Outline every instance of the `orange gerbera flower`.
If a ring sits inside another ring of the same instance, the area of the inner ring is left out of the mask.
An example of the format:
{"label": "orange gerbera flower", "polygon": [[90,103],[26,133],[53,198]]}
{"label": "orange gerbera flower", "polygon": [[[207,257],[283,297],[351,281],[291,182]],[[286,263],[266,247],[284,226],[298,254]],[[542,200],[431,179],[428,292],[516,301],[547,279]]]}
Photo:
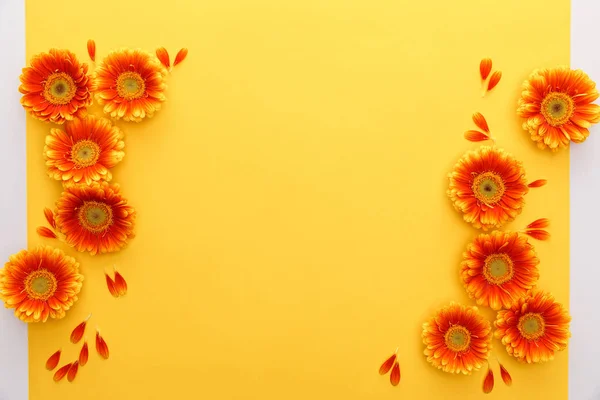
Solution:
{"label": "orange gerbera flower", "polygon": [[79,251],[87,251],[94,255],[98,253],[116,252],[126,245],[128,239],[134,236],[133,229],[134,225],[135,211],[132,207],[127,205],[127,200],[121,196],[119,185],[110,185],[106,182],[94,183],[90,186],[78,185],[67,187],[57,202],[56,221],[57,227],[65,236],[65,241]]}
{"label": "orange gerbera flower", "polygon": [[140,122],[144,117],[150,117],[161,108],[161,102],[165,101],[164,91],[166,87],[164,80],[167,72],[156,57],[140,50],[125,49],[120,51],[113,51],[106,57],[96,71],[95,76],[96,97],[99,103],[104,106],[104,112],[117,119],[122,118],[126,121]]}
{"label": "orange gerbera flower", "polygon": [[571,318],[561,304],[556,302],[552,295],[546,292],[534,290],[526,296],[521,298],[508,310],[499,311],[495,323],[496,329],[495,336],[501,340],[509,354],[524,362],[531,363],[545,362],[553,359],[555,351],[561,351],[566,348],[570,336],[569,325]]}
{"label": "orange gerbera flower", "polygon": [[21,102],[26,111],[39,120],[61,124],[68,120],[72,120],[75,115],[81,115],[85,113],[86,107],[92,104],[91,81],[87,74],[88,68],[87,64],[79,62],[76,55],[67,50],[50,49],[49,53],[42,53],[34,56],[29,67],[24,68],[20,77],[21,84],[19,90],[23,95]]}
{"label": "orange gerbera flower", "polygon": [[93,181],[104,180],[108,181],[112,179],[112,175],[109,170],[122,160],[125,154],[122,150],[124,146],[122,131],[106,119],[90,116],[84,119],[77,119],[65,125],[65,131],[58,129],[52,129],[50,134],[46,138],[46,145],[44,149],[44,154],[46,161],[47,171],[50,177],[68,183],[85,183],[89,186]]}
{"label": "orange gerbera flower", "polygon": [[74,258],[65,255],[63,251],[49,247],[39,247],[33,251],[23,250],[9,257],[9,261],[5,264],[4,269],[0,269],[0,297],[3,301],[6,308],[14,308],[16,316],[25,322],[45,322],[49,317],[57,319],[63,318],[72,305],[77,301],[82,285],[83,277],[79,272],[79,265]]}
{"label": "orange gerbera flower", "polygon": [[524,205],[524,197],[528,190],[524,170],[521,163],[503,150],[486,146],[482,146],[479,150],[467,152],[456,164],[453,172],[449,174],[449,188],[447,193],[454,205],[455,209],[463,213],[464,220],[483,230],[500,227],[504,224],[513,220],[521,212]]}
{"label": "orange gerbera flower", "polygon": [[539,260],[536,256],[533,246],[529,243],[527,236],[514,232],[505,232],[495,231],[490,234],[481,234],[469,245],[463,255],[460,274],[466,290],[470,298],[475,299],[478,305],[489,306],[493,309],[509,308],[517,299],[523,296],[536,285],[539,278],[539,272],[537,267]]}
{"label": "orange gerbera flower", "polygon": [[599,93],[594,82],[582,70],[572,70],[566,67],[549,68],[534,71],[523,85],[523,91],[519,100],[517,114],[527,120],[523,125],[523,129],[529,132],[533,141],[537,142],[538,147],[544,149],[548,147],[553,151],[568,147],[570,142],[581,143],[589,136],[589,127],[600,121],[600,106],[592,103],[599,97]]}
{"label": "orange gerbera flower", "polygon": [[423,324],[422,338],[426,348],[424,353],[431,364],[444,372],[469,374],[473,371],[479,370],[485,363],[491,351],[491,343],[492,335],[490,323],[478,313],[477,307],[470,307],[454,303],[443,308],[427,322]]}

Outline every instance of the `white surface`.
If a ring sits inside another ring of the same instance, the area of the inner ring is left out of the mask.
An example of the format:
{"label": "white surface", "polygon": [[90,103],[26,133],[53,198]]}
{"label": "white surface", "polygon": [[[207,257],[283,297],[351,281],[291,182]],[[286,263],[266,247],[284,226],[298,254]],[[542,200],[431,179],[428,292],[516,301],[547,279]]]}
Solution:
{"label": "white surface", "polygon": [[[0,166],[4,189],[0,196],[0,265],[3,265],[10,255],[26,247],[26,189],[25,138],[25,114],[19,102],[18,78],[25,61],[25,0],[0,0],[0,48],[3,54],[0,63]],[[28,400],[28,358],[27,325],[16,319],[12,310],[6,309],[0,303],[0,400]]]}
{"label": "white surface", "polygon": [[[569,350],[569,398],[573,400],[600,400],[600,394],[600,305],[600,270],[598,266],[598,224],[600,220],[600,125],[595,125],[591,130],[590,138],[582,145],[571,146],[571,221],[570,252],[571,256],[570,309],[573,318],[572,327],[572,337]],[[571,0],[571,68],[581,68],[588,73],[593,80],[600,83],[600,54],[595,43],[598,36],[598,23],[600,15],[600,0]]]}

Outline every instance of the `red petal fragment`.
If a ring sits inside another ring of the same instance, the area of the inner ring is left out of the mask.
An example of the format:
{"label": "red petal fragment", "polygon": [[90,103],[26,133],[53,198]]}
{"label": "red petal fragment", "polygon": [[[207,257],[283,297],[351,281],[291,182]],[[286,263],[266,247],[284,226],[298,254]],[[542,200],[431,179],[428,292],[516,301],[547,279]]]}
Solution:
{"label": "red petal fragment", "polygon": [[78,359],[79,365],[82,367],[86,365],[89,357],[89,352],[88,345],[87,341],[85,341],[80,352]]}
{"label": "red petal fragment", "polygon": [[63,366],[59,369],[56,372],[53,377],[53,378],[55,382],[60,382],[58,381],[62,380],[69,370],[72,364],[70,363]]}
{"label": "red petal fragment", "polygon": [[115,283],[109,275],[105,272],[105,276],[108,289],[110,293],[113,297],[118,298],[119,296],[119,294],[115,286]]}
{"label": "red petal fragment", "polygon": [[489,58],[485,58],[481,60],[480,65],[480,71],[481,79],[483,80],[487,79],[492,68],[492,60]]}
{"label": "red petal fragment", "polygon": [[397,386],[399,384],[400,380],[400,370],[399,363],[396,361],[393,366],[392,371],[390,375],[390,382],[393,386]]}
{"label": "red petal fragment", "polygon": [[534,221],[528,225],[527,226],[528,229],[537,229],[544,228],[548,227],[550,222],[549,219],[545,218],[541,218]]}
{"label": "red petal fragment", "polygon": [[488,83],[488,87],[487,90],[490,91],[498,84],[502,76],[502,72],[500,71],[497,71],[493,72]]}
{"label": "red petal fragment", "polygon": [[53,354],[49,357],[46,363],[46,369],[50,371],[54,370],[57,366],[60,360],[61,354],[61,350],[58,350]]}
{"label": "red petal fragment", "polygon": [[89,56],[92,61],[95,61],[96,49],[96,45],[94,40],[90,39],[87,43],[87,48]]}
{"label": "red petal fragment", "polygon": [[79,361],[75,361],[71,366],[68,371],[67,376],[67,380],[70,382],[72,382],[75,378],[77,374],[79,365]]}
{"label": "red petal fragment", "polygon": [[122,296],[126,294],[128,289],[127,284],[125,280],[121,274],[117,271],[115,266],[114,270],[115,278],[114,283],[115,281],[115,288],[120,296]]}
{"label": "red petal fragment", "polygon": [[169,55],[167,51],[164,47],[161,47],[156,50],[156,55],[159,60],[164,67],[168,69],[170,68],[170,60]]}
{"label": "red petal fragment", "polygon": [[488,137],[485,133],[473,130],[470,130],[464,133],[465,140],[466,139],[472,142],[479,142],[489,140],[489,135]]}
{"label": "red petal fragment", "polygon": [[182,48],[177,54],[174,61],[173,66],[175,66],[182,62],[186,58],[188,53],[188,49],[186,48]]}
{"label": "red petal fragment", "polygon": [[394,364],[394,363],[396,359],[396,354],[391,355],[388,359],[384,361],[379,370],[379,375],[384,375],[388,373]]}
{"label": "red petal fragment", "polygon": [[484,380],[483,385],[483,392],[487,394],[488,394],[493,390],[494,384],[494,379],[493,372],[488,366],[488,371]]}
{"label": "red petal fragment", "polygon": [[48,208],[44,208],[44,214],[46,219],[50,226],[54,229],[56,229],[56,225],[53,213],[53,211]]}
{"label": "red petal fragment", "polygon": [[39,226],[36,230],[37,233],[42,237],[44,237],[52,239],[56,239],[57,237],[55,233],[53,232],[48,228],[43,226]]}
{"label": "red petal fragment", "polygon": [[97,330],[96,335],[96,349],[98,353],[102,358],[107,359],[109,358],[109,350],[107,345],[105,341],[101,336],[99,330]]}
{"label": "red petal fragment", "polygon": [[79,342],[82,338],[84,334],[87,322],[91,317],[91,313],[87,318],[76,327],[72,332],[70,338],[71,342],[75,344]]}
{"label": "red petal fragment", "polygon": [[551,236],[547,231],[543,230],[526,230],[525,233],[526,234],[531,237],[538,240],[543,241],[549,240]]}
{"label": "red petal fragment", "polygon": [[474,113],[472,117],[473,121],[477,127],[484,131],[484,132],[489,133],[489,128],[487,122],[485,118],[481,113],[477,112],[475,113]]}
{"label": "red petal fragment", "polygon": [[543,179],[539,179],[541,180],[536,180],[532,182],[529,184],[528,185],[529,188],[534,188],[541,187],[547,184],[547,180]]}
{"label": "red petal fragment", "polygon": [[509,373],[503,365],[499,363],[500,369],[501,377],[503,381],[507,386],[511,386],[512,384],[512,379]]}

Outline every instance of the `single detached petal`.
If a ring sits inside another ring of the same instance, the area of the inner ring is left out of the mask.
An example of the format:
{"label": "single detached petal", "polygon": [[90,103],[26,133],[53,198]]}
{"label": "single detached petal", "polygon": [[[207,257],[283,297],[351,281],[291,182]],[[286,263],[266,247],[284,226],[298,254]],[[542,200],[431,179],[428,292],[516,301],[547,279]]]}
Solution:
{"label": "single detached petal", "polygon": [[526,230],[525,233],[529,236],[533,238],[538,240],[543,241],[549,240],[551,236],[547,231],[543,230],[531,229],[533,230]]}
{"label": "single detached petal", "polygon": [[48,228],[43,226],[39,226],[36,230],[39,236],[48,238],[52,239],[56,239],[57,237],[55,233],[53,232]]}
{"label": "single detached petal", "polygon": [[77,374],[79,365],[79,363],[80,362],[76,361],[75,362],[71,364],[71,366],[68,371],[67,376],[67,380],[70,382],[72,382],[75,378]]}
{"label": "single detached petal", "polygon": [[188,49],[186,48],[182,48],[177,54],[174,61],[173,66],[175,66],[182,62],[186,58],[188,53]]}
{"label": "single detached petal", "polygon": [[109,350],[107,345],[105,341],[100,334],[100,330],[97,330],[96,335],[96,349],[98,353],[102,358],[107,359],[109,358]]}
{"label": "single detached petal", "polygon": [[94,40],[90,39],[87,43],[87,48],[89,56],[92,61],[95,61],[96,49],[96,45]]}
{"label": "single detached petal", "polygon": [[507,386],[511,386],[512,384],[512,380],[511,376],[505,367],[500,363],[499,362],[501,377],[503,381]]}
{"label": "single detached petal", "polygon": [[529,188],[534,188],[541,187],[547,184],[547,180],[543,179],[539,179],[534,181],[529,184],[528,185]]}
{"label": "single detached petal", "polygon": [[91,317],[92,314],[91,314],[73,330],[70,337],[71,342],[75,344],[79,342],[82,338],[84,334],[87,322]]}
{"label": "single detached petal", "polygon": [[490,132],[487,122],[485,118],[481,113],[477,112],[473,114],[472,119],[476,126],[485,132],[488,133]]}
{"label": "single detached petal", "polygon": [[494,379],[493,372],[488,366],[488,370],[483,383],[483,392],[487,394],[491,393],[493,389],[494,385]]}
{"label": "single detached petal", "polygon": [[56,229],[56,225],[53,212],[52,210],[48,208],[44,208],[44,214],[47,221],[53,229]]}
{"label": "single detached petal", "polygon": [[46,363],[46,369],[50,371],[55,369],[57,366],[60,360],[61,355],[61,351],[60,349],[57,351],[49,357]]}
{"label": "single detached petal", "polygon": [[480,65],[480,71],[481,79],[484,80],[488,77],[491,71],[492,67],[492,60],[489,58],[485,58],[481,60]]}
{"label": "single detached petal", "polygon": [[105,272],[105,277],[107,286],[110,293],[113,297],[118,298],[119,296],[119,294],[115,286],[115,283],[113,279]]}
{"label": "single detached petal", "polygon": [[388,373],[391,369],[396,359],[396,355],[394,352],[394,354],[384,361],[382,365],[380,366],[379,373],[380,375],[384,375]]}
{"label": "single detached petal", "polygon": [[167,51],[164,47],[161,47],[156,50],[156,55],[159,60],[164,67],[168,69],[170,66],[170,60],[169,55]]}
{"label": "single detached petal", "polygon": [[528,229],[539,229],[548,227],[550,222],[549,219],[545,218],[541,218],[534,221],[528,225],[527,226]]}
{"label": "single detached petal", "polygon": [[120,296],[122,296],[126,294],[128,289],[127,284],[125,280],[121,274],[115,268],[114,270],[115,278],[114,283],[115,281],[115,288]]}
{"label": "single detached petal", "polygon": [[494,72],[493,72],[488,83],[488,86],[487,90],[490,91],[498,84],[501,79],[502,75],[502,72],[500,71],[496,71]]}
{"label": "single detached petal", "polygon": [[397,386],[399,384],[400,380],[400,369],[398,361],[396,361],[393,366],[392,371],[390,375],[390,382],[393,386]]}
{"label": "single detached petal", "polygon": [[89,357],[89,352],[88,345],[87,341],[85,341],[80,352],[78,359],[79,365],[82,367],[86,365]]}
{"label": "single detached petal", "polygon": [[465,140],[466,139],[472,142],[479,142],[489,140],[489,136],[485,133],[473,130],[470,130],[464,133]]}

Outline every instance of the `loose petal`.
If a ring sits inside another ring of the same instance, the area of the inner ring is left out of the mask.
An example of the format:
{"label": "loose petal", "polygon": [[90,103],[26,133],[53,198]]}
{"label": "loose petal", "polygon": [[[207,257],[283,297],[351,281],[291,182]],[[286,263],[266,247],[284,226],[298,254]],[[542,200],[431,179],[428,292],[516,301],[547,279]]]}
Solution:
{"label": "loose petal", "polygon": [[545,218],[541,218],[534,221],[528,225],[527,226],[528,229],[537,229],[544,228],[548,227],[550,222],[549,219]]}
{"label": "loose petal", "polygon": [[483,80],[487,79],[492,68],[492,60],[489,58],[485,58],[481,60],[480,65],[480,71],[481,79]]}
{"label": "loose petal", "polygon": [[57,366],[60,360],[61,355],[61,351],[60,349],[50,356],[46,363],[46,369],[50,371],[54,370]]}
{"label": "loose petal", "polygon": [[186,58],[188,53],[188,49],[186,48],[182,48],[177,54],[174,61],[173,66],[175,66],[182,62]]}
{"label": "loose petal", "polygon": [[53,229],[56,229],[56,225],[53,213],[53,211],[48,208],[44,208],[44,214],[47,221]]}
{"label": "loose petal", "polygon": [[487,394],[488,394],[493,390],[494,384],[494,379],[493,372],[488,366],[488,371],[484,380],[483,385],[483,392]]}
{"label": "loose petal", "polygon": [[90,39],[87,43],[87,48],[89,56],[92,61],[95,61],[96,49],[96,45],[94,40]]}
{"label": "loose petal", "polygon": [[485,141],[490,139],[489,136],[482,132],[477,131],[473,130],[470,130],[464,133],[465,140],[466,139],[472,142],[478,142]]}
{"label": "loose petal", "polygon": [[98,353],[102,358],[107,359],[109,358],[109,350],[107,345],[105,341],[100,334],[100,330],[97,330],[96,335],[96,349]]}
{"label": "loose petal", "polygon": [[499,362],[501,377],[503,381],[507,386],[511,386],[512,384],[512,380],[511,376],[504,366],[500,363]]}
{"label": "loose petal", "polygon": [[114,279],[115,284],[115,288],[120,296],[126,295],[127,291],[127,284],[125,280],[121,274],[116,270],[116,267],[114,267],[115,281]]}
{"label": "loose petal", "polygon": [[475,125],[485,132],[488,133],[490,132],[489,129],[487,122],[485,118],[481,113],[477,112],[473,114],[472,118]]}
{"label": "loose petal", "polygon": [[497,71],[493,72],[488,83],[488,89],[486,90],[490,91],[498,84],[502,76],[502,72],[500,71]]}
{"label": "loose petal", "polygon": [[108,289],[110,293],[113,297],[118,298],[119,296],[119,294],[115,286],[115,283],[111,277],[105,272],[105,277]]}
{"label": "loose petal", "polygon": [[53,378],[55,382],[60,382],[58,381],[62,380],[69,370],[72,364],[70,363],[63,366],[59,369],[56,372],[53,377]]}
{"label": "loose petal", "polygon": [[389,357],[386,361],[384,361],[379,370],[379,375],[384,375],[388,373],[391,369],[396,359],[396,354],[394,353],[393,355]]}
{"label": "loose petal", "polygon": [[82,338],[84,334],[87,322],[90,318],[91,318],[92,314],[88,314],[90,315],[74,329],[71,334],[70,338],[71,342],[75,344],[79,342]]}
{"label": "loose petal", "polygon": [[526,230],[525,233],[529,236],[533,238],[538,240],[543,241],[549,240],[551,236],[547,231],[543,230]]}
{"label": "loose petal", "polygon": [[399,384],[400,380],[400,369],[398,361],[396,361],[393,366],[392,371],[390,375],[390,382],[393,386],[397,386]]}
{"label": "loose petal", "polygon": [[160,61],[163,66],[168,69],[170,68],[170,60],[169,55],[167,51],[164,47],[161,47],[156,50],[156,55],[157,57]]}
{"label": "loose petal", "polygon": [[86,365],[89,357],[89,352],[88,345],[87,341],[85,341],[80,352],[78,359],[79,365],[82,367]]}
{"label": "loose petal", "polygon": [[70,382],[72,382],[75,378],[77,374],[79,365],[79,361],[75,361],[71,366],[68,371],[67,376],[67,380]]}
{"label": "loose petal", "polygon": [[534,188],[541,187],[547,184],[547,180],[543,179],[539,179],[541,180],[536,180],[532,182],[529,184],[528,185],[529,188]]}
{"label": "loose petal", "polygon": [[56,239],[57,237],[55,233],[53,232],[48,228],[43,226],[39,226],[36,230],[39,236],[48,238],[52,239]]}

